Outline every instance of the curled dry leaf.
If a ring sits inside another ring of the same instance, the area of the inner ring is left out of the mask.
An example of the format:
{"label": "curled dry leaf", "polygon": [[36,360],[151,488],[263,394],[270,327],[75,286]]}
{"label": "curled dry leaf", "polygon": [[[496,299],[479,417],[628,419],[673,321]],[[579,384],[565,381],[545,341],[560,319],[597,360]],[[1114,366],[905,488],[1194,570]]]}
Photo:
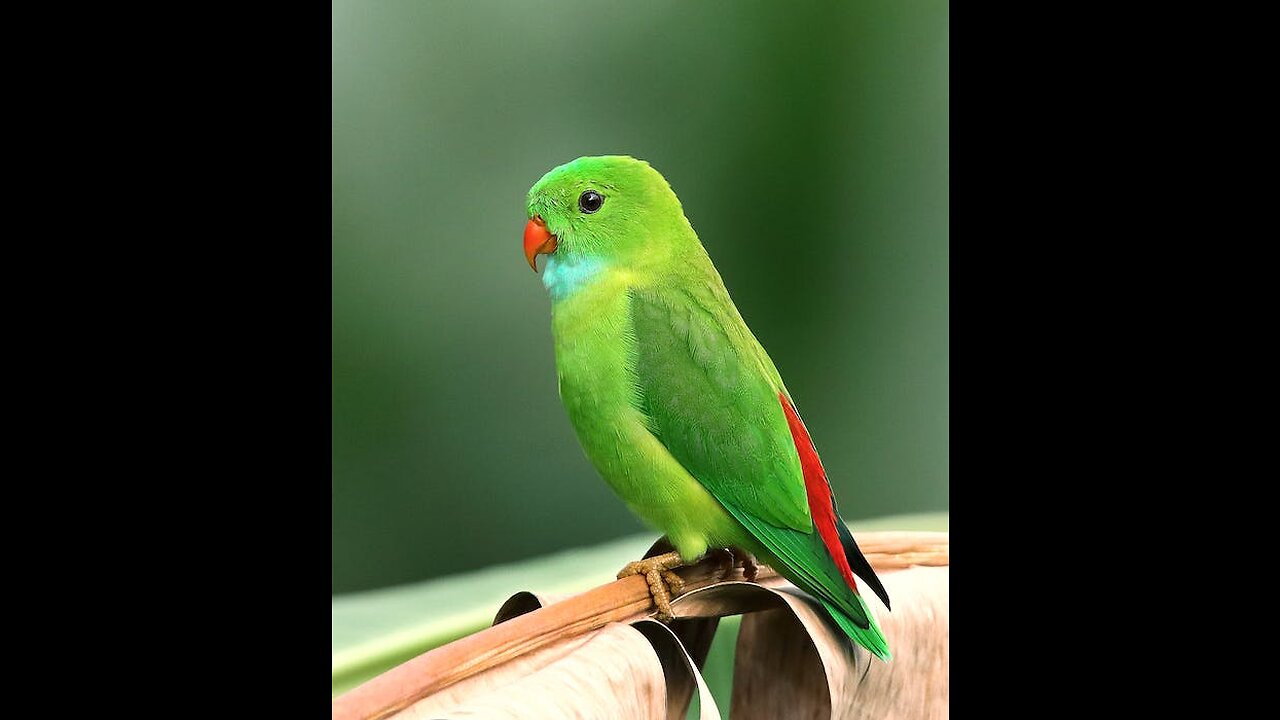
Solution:
{"label": "curled dry leaf", "polygon": [[[699,692],[700,718],[710,720],[721,717],[696,663],[685,647],[700,648],[704,660],[717,620],[685,621],[679,637],[670,627],[645,618],[632,625],[614,623],[587,635],[571,638],[505,663],[488,672],[469,677],[440,692],[419,701],[392,717],[405,719],[500,718],[568,718],[572,717],[649,718],[665,717],[675,720],[684,719],[693,690]],[[496,624],[541,607],[549,598],[522,591],[507,601],[497,614]]]}
{"label": "curled dry leaf", "polygon": [[695,660],[671,627],[652,619],[642,619],[633,625],[649,639],[655,652],[662,662],[667,682],[667,698],[666,717],[670,720],[683,720],[686,716],[692,693],[696,689],[699,699],[699,720],[719,720],[721,715],[700,671],[700,667],[709,648],[714,629],[706,635],[705,645],[702,649],[702,660]]}
{"label": "curled dry leaf", "polygon": [[[433,718],[444,717],[444,713],[473,699],[483,697],[492,692],[507,689],[522,678],[535,674],[586,644],[594,636],[589,634],[568,638],[516,657],[487,671],[468,676],[445,688],[420,700],[394,716],[398,718]],[[494,621],[495,625],[559,600],[561,596],[521,592],[514,595],[500,608]]]}
{"label": "curled dry leaf", "polygon": [[[718,624],[718,617],[701,617],[676,620],[669,625],[643,618],[636,619],[632,625],[648,639],[664,670],[667,707],[666,717],[676,720],[685,718],[693,692],[699,692],[700,718],[720,718],[719,712],[699,670],[705,662]],[[500,609],[493,621],[497,624],[552,603],[553,599],[544,595],[527,592],[514,594]],[[597,647],[585,648],[575,644],[569,651],[581,648],[585,657],[598,651]]]}
{"label": "curled dry leaf", "polygon": [[[816,602],[796,589],[775,580],[753,590],[756,594],[772,592],[779,602],[774,609],[743,616],[736,655],[731,717],[745,719],[788,717],[838,718],[945,718],[948,714],[948,569],[937,567],[919,567],[882,573],[882,579],[897,609],[891,614],[872,596],[867,599],[894,652],[893,660],[885,664],[851,642],[828,619]],[[720,592],[723,586],[704,589],[705,594]]]}
{"label": "curled dry leaf", "polygon": [[632,626],[614,623],[595,632],[574,650],[533,672],[516,677],[486,692],[466,696],[460,704],[443,708],[430,697],[397,714],[395,718],[421,718],[425,720],[449,720],[465,718],[609,718],[645,720],[664,716],[667,708],[666,677],[663,665],[644,634]]}
{"label": "curled dry leaf", "polygon": [[[677,618],[668,628],[648,619],[654,613],[642,578],[627,578],[562,601],[525,592],[510,597],[497,614],[494,627],[419,656],[335,699],[334,718],[591,717],[683,717],[694,691],[698,691],[702,718],[720,717],[700,672],[720,617],[744,613],[735,660],[732,718],[941,718],[947,715],[948,688],[947,533],[866,533],[857,540],[894,599],[895,611],[890,614],[872,595],[867,598],[889,640],[895,659],[885,665],[848,641],[814,601],[763,567],[757,583],[743,582],[737,571],[721,582],[722,565],[713,559],[678,571],[690,589],[671,603]],[[649,554],[665,551],[659,543]]]}

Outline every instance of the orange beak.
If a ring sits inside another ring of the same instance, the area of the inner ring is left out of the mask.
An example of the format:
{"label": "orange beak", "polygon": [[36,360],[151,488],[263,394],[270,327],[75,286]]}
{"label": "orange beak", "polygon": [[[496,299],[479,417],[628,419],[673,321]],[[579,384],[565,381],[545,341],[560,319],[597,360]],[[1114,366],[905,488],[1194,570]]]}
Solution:
{"label": "orange beak", "polygon": [[554,253],[557,247],[557,239],[555,235],[550,233],[540,215],[535,215],[527,224],[524,231],[524,252],[527,260],[532,269],[537,273],[536,259],[537,255]]}

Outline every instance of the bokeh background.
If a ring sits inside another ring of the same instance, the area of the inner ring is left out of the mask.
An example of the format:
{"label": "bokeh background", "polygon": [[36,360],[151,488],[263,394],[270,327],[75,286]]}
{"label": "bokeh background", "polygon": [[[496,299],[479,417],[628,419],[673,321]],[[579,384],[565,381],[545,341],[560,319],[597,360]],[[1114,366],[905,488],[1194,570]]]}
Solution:
{"label": "bokeh background", "polygon": [[666,1],[637,3],[402,0],[376,3],[334,0],[332,38],[332,590],[335,594],[410,582],[583,545],[644,531],[586,461],[557,396],[547,294],[520,254],[525,192],[549,168],[585,154],[630,154],[650,161],[672,184],[746,320],[778,366],[814,438],[847,519],[948,509],[948,6],[944,0],[820,3]]}

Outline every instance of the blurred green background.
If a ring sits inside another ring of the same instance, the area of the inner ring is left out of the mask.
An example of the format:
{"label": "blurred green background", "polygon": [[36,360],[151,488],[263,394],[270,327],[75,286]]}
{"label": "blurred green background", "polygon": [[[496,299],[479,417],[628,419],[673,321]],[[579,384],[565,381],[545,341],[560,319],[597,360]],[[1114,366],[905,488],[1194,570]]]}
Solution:
{"label": "blurred green background", "polygon": [[585,460],[557,396],[547,294],[520,254],[525,191],[548,169],[584,154],[630,154],[650,161],[672,184],[746,320],[778,366],[816,442],[847,519],[948,509],[948,5],[945,1],[815,3],[715,2],[360,2],[333,0],[332,48],[332,590],[335,594],[409,582],[598,542],[643,530]]}

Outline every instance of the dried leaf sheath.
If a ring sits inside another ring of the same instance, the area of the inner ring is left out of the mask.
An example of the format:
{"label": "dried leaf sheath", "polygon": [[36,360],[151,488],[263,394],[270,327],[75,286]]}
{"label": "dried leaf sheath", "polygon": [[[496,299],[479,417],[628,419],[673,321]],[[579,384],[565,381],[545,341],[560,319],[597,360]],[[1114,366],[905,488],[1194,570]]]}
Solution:
{"label": "dried leaf sheath", "polygon": [[[422,655],[333,700],[334,718],[386,717],[418,700],[474,676],[482,677],[512,660],[540,648],[551,648],[600,628],[612,621],[635,621],[652,613],[643,579],[632,576],[513,619]],[[904,667],[903,676],[888,675],[897,683],[905,683],[922,668],[934,668],[931,683],[935,697],[929,702],[945,704],[946,599],[945,583],[916,587],[907,581],[924,568],[886,574],[885,582],[895,594],[895,613],[886,614],[878,603],[871,604],[891,641],[903,636],[900,619],[919,626],[919,632],[934,640],[927,658],[913,659],[912,654],[900,655],[889,669]],[[770,606],[754,585],[739,582],[721,583],[713,590],[724,595],[719,599],[695,590],[712,584],[720,569],[713,561],[679,571],[693,589],[673,603],[678,616],[716,617],[760,610]],[[901,557],[911,557],[920,565],[945,566],[948,561],[947,533],[860,533],[858,540],[871,564],[879,571],[905,564]],[[545,653],[538,668],[567,653],[573,648],[566,646]],[[916,616],[911,609],[927,593],[930,612]],[[776,586],[782,582],[762,567],[761,578]],[[469,681],[477,688],[501,686],[502,682]],[[867,675],[868,684],[880,676],[874,667]],[[454,688],[447,695],[460,699]],[[901,695],[904,686],[893,685]],[[938,681],[938,667],[944,676]],[[937,570],[945,578],[946,570]]]}

